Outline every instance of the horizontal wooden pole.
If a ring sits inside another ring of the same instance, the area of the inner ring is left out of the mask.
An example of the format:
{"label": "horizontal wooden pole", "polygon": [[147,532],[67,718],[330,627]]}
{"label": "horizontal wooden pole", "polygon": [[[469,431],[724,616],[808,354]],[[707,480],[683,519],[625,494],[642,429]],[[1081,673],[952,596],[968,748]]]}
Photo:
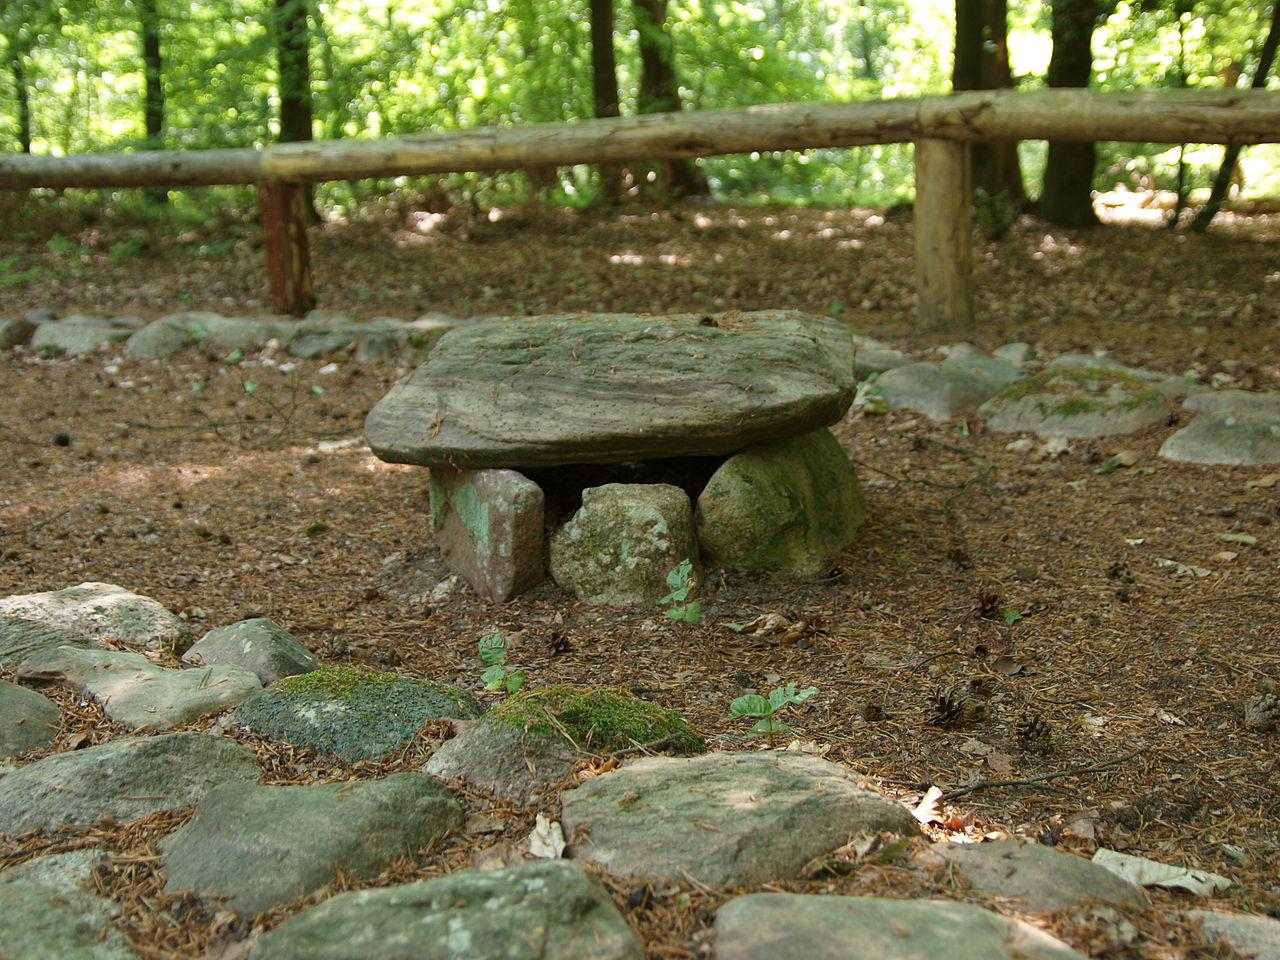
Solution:
{"label": "horizontal wooden pole", "polygon": [[965,141],[1041,139],[1069,141],[1113,140],[1160,143],[1203,142],[1233,144],[1280,142],[1280,90],[1180,90],[1126,92],[1056,89],[1036,91],[972,91],[946,96],[864,102],[771,104],[724,110],[683,112],[549,124],[530,124],[367,140],[312,141],[255,148],[70,155],[60,156],[0,154],[0,188],[182,186],[290,181],[305,182],[651,159],[663,159],[776,150],[852,146],[932,138]]}

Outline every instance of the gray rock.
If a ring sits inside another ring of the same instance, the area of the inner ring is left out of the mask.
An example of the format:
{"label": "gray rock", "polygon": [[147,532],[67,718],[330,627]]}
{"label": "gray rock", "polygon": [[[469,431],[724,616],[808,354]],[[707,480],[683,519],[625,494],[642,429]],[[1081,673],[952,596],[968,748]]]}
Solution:
{"label": "gray rock", "polygon": [[17,346],[27,344],[38,324],[31,320],[24,318],[0,319],[0,349],[7,349]]}
{"label": "gray rock", "polygon": [[1157,390],[1168,399],[1175,400],[1209,390],[1207,386],[1197,384],[1192,380],[1142,368],[1127,366],[1107,357],[1089,354],[1064,354],[1047,363],[1044,369],[1049,370],[1068,368],[1073,369],[1106,369],[1121,372],[1144,381]]}
{"label": "gray rock", "polygon": [[1030,344],[1023,342],[1011,342],[1005,344],[993,351],[994,357],[1014,364],[1021,367],[1035,359],[1035,352]]}
{"label": "gray rock", "polygon": [[236,721],[268,737],[339,757],[350,762],[378,759],[411,743],[427,720],[443,717],[465,719],[478,717],[484,710],[467,691],[454,686],[343,666],[334,666],[283,679],[248,698],[233,714]]}
{"label": "gray rock", "polygon": [[1280,462],[1280,415],[1261,412],[1237,413],[1224,412],[1202,412],[1185,427],[1172,434],[1161,446],[1158,455],[1170,460],[1209,464],[1238,465],[1254,465]]}
{"label": "gray rock", "polygon": [[[134,329],[127,327],[114,327],[107,325],[97,325],[109,323],[101,318],[86,318],[72,317],[61,321],[41,324],[33,331],[30,342],[31,348],[58,354],[83,355],[97,352],[103,345],[126,340],[132,335]],[[85,319],[92,319],[98,323],[86,323]]]}
{"label": "gray rock", "polygon": [[1014,841],[976,844],[941,843],[933,845],[929,851],[960,871],[973,889],[995,896],[1016,901],[1019,909],[1041,914],[1077,906],[1088,898],[1119,905],[1142,906],[1146,901],[1139,888],[1110,871],[1088,860],[1038,844]]}
{"label": "gray rock", "polygon": [[59,729],[61,714],[56,704],[36,692],[0,679],[0,757],[13,756],[35,750],[45,749],[52,743]]}
{"label": "gray rock", "polygon": [[906,356],[898,350],[870,337],[853,334],[854,352],[854,375],[859,381],[874,373],[880,373],[890,369],[906,365],[910,362]]}
{"label": "gray rock", "polygon": [[373,333],[362,337],[356,345],[355,356],[356,361],[362,363],[378,363],[388,360],[397,353],[401,345],[401,339],[390,333]]}
{"label": "gray rock", "polygon": [[758,443],[732,456],[715,472],[698,498],[695,520],[698,543],[705,557],[730,571],[752,574],[765,573],[792,579],[812,579],[827,570],[833,557],[852,542],[867,513],[866,503],[853,464],[832,433],[825,429],[795,437]]}
{"label": "gray rock", "polygon": [[421,773],[403,772],[372,782],[325,783],[307,786],[268,786],[249,784],[223,784],[212,789],[199,804],[189,822],[160,843],[168,894],[192,889],[202,898],[221,898],[237,913],[248,916],[297,899],[333,880],[339,865],[343,873],[361,880],[376,876],[395,858],[411,856],[463,822],[461,806],[440,782]]}
{"label": "gray rock", "polygon": [[314,329],[300,329],[288,342],[287,349],[290,354],[301,359],[312,359],[327,356],[351,347],[360,335],[360,331],[346,328],[336,330]]}
{"label": "gray rock", "polygon": [[558,735],[527,731],[518,726],[483,717],[438,748],[423,769],[429,774],[443,778],[460,778],[472,784],[491,791],[497,796],[521,804],[527,804],[566,777],[585,752],[574,748]]}
{"label": "gray rock", "polygon": [[863,787],[849,770],[811,755],[771,751],[744,753],[712,753],[690,759],[650,757],[632,761],[562,794],[564,835],[586,837],[570,847],[571,857],[594,861],[615,875],[678,879],[686,874],[705,884],[754,884],[794,877],[810,860],[835,850],[859,834],[886,831],[918,836],[920,826],[902,804]]}
{"label": "gray rock", "polygon": [[1187,915],[1200,921],[1203,929],[1210,937],[1224,939],[1236,952],[1250,956],[1255,960],[1280,960],[1280,920],[1255,915],[1233,914],[1216,911],[1192,910]]}
{"label": "gray rock", "polygon": [[106,716],[137,729],[166,730],[222,708],[236,705],[261,688],[261,683],[253,672],[242,667],[225,665],[177,670],[158,666],[140,654],[101,650],[85,650],[66,646],[34,655],[18,667],[17,674],[20,679],[47,682],[64,682],[92,696],[101,706]]}
{"label": "gray rock", "polygon": [[360,960],[373,956],[383,960],[457,960],[463,958],[507,960],[641,960],[643,953],[638,936],[628,927],[603,886],[578,865],[562,861],[541,861],[488,872],[469,870],[419,883],[340,894],[299,914],[257,939],[249,960]]}
{"label": "gray rock", "polygon": [[981,349],[971,342],[959,342],[937,346],[934,352],[942,354],[945,359],[953,360],[966,359],[976,357],[985,357],[986,355]]}
{"label": "gray rock", "polygon": [[861,957],[891,960],[1083,960],[1083,956],[1055,938],[1019,920],[1010,919],[972,905],[937,900],[897,900],[863,897],[761,893],[737,897],[719,908],[715,923],[717,960],[777,960],[784,957],[827,960]]}
{"label": "gray rock", "polygon": [[191,731],[152,737],[118,740],[81,750],[53,755],[19,768],[0,778],[0,833],[18,833],[39,828],[50,829],[65,825],[85,827],[107,816],[124,821],[160,810],[174,809],[196,803],[217,783],[255,781],[262,773],[252,750],[229,739]]}
{"label": "gray rock", "polygon": [[267,618],[253,618],[212,629],[183,654],[183,661],[197,665],[211,665],[220,664],[238,666],[252,671],[265,687],[284,677],[307,673],[320,667],[320,661],[290,633]]}
{"label": "gray rock", "polygon": [[185,327],[168,319],[159,319],[136,331],[124,342],[124,356],[139,358],[152,357],[167,357],[196,342],[194,334]]}
{"label": "gray rock", "polygon": [[57,320],[58,316],[56,312],[47,308],[37,308],[28,311],[23,315],[23,319],[33,323],[38,324]]}
{"label": "gray rock", "polygon": [[1196,412],[1225,412],[1248,413],[1260,412],[1280,415],[1280,394],[1233,389],[1207,391],[1187,398],[1181,403],[1184,409]]}
{"label": "gray rock", "polygon": [[0,597],[0,618],[15,617],[41,622],[79,632],[82,645],[98,637],[109,637],[127,645],[152,650],[181,653],[190,645],[191,640],[187,624],[152,599],[132,593],[117,585],[86,581],[74,587],[48,592]]}
{"label": "gray rock", "polygon": [[247,352],[262,349],[271,339],[286,338],[293,333],[294,325],[287,321],[227,317],[216,314],[203,314],[195,322],[197,337],[222,350]]}
{"label": "gray rock", "polygon": [[1056,367],[1009,386],[981,406],[978,411],[990,429],[1001,432],[1031,432],[1039,435],[1077,438],[1107,436],[1129,433],[1168,419],[1171,409],[1168,400],[1155,387],[1123,370],[1104,366],[1078,368]]}
{"label": "gray rock", "polygon": [[544,553],[545,500],[540,486],[514,470],[457,471],[447,467],[435,467],[430,470],[430,498],[433,534],[450,569],[460,574],[481,597],[498,604],[541,582],[545,576]]}
{"label": "gray rock", "polygon": [[108,316],[96,314],[74,314],[63,318],[60,322],[66,326],[93,327],[107,329],[119,329],[138,330],[146,324],[139,317],[131,315]]}
{"label": "gray rock", "polygon": [[89,649],[100,648],[100,644],[86,637],[82,632],[54,622],[9,615],[0,615],[0,667],[12,668],[35,654],[62,646],[76,646]]}
{"label": "gray rock", "polygon": [[366,436],[376,455],[387,461],[467,468],[553,466],[569,463],[607,463],[650,458],[730,453],[756,441],[790,435],[835,423],[849,407],[854,391],[851,333],[839,321],[782,311],[705,318],[612,315],[535,317],[486,322],[456,329],[441,337],[424,366],[394,387],[373,409],[366,422]]}
{"label": "gray rock", "polygon": [[1016,365],[992,358],[977,356],[966,356],[932,363],[914,363],[884,372],[877,381],[880,394],[891,409],[911,409],[936,420],[946,420],[961,412],[972,409],[1024,375]]}
{"label": "gray rock", "polygon": [[81,850],[37,858],[0,873],[0,954],[7,960],[136,960],[139,956],[113,922],[121,909],[111,901],[92,894],[78,884],[89,875],[100,855],[98,851]]}
{"label": "gray rock", "polygon": [[655,604],[670,591],[665,577],[687,558],[694,563],[694,578],[701,578],[691,501],[681,488],[667,484],[612,484],[582,490],[582,507],[549,538],[549,568],[556,583],[587,602],[618,606]]}

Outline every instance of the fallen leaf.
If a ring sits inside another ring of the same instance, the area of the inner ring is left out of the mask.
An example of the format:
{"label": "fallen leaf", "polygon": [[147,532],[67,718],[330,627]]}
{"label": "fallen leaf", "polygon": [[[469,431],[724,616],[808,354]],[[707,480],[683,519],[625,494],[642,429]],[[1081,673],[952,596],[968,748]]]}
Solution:
{"label": "fallen leaf", "polygon": [[1247,482],[1243,485],[1247,488],[1271,488],[1280,482],[1280,473],[1271,473]]}
{"label": "fallen leaf", "polygon": [[1253,546],[1257,545],[1257,538],[1252,535],[1226,532],[1228,533],[1219,533],[1216,535],[1218,539],[1225,542]]}
{"label": "fallen leaf", "polygon": [[1106,848],[1099,848],[1091,858],[1094,862],[1127,880],[1140,886],[1157,886],[1167,888],[1180,888],[1205,896],[1224,890],[1232,884],[1231,880],[1208,871],[1184,868],[1114,851]]}
{"label": "fallen leaf", "polygon": [[994,772],[1003,776],[1008,776],[1012,774],[1014,770],[1014,762],[1011,756],[995,751],[990,751],[984,758],[986,765]]}
{"label": "fallen leaf", "polygon": [[941,821],[941,815],[937,805],[943,794],[942,790],[935,786],[930,786],[925,794],[911,812],[914,818],[924,824]]}
{"label": "fallen leaf", "polygon": [[1003,676],[1014,676],[1022,672],[1025,668],[1023,664],[1008,656],[1001,656],[996,658],[991,665],[995,671]]}
{"label": "fallen leaf", "polygon": [[472,864],[475,869],[484,871],[500,869],[521,864],[527,861],[522,850],[518,850],[515,844],[508,840],[503,839],[492,846],[479,851],[473,857]]}
{"label": "fallen leaf", "polygon": [[560,859],[566,845],[562,828],[558,821],[548,819],[542,813],[536,816],[535,826],[527,838],[519,844],[530,856],[540,859]]}
{"label": "fallen leaf", "polygon": [[1154,708],[1152,712],[1155,717],[1161,722],[1166,724],[1180,726],[1187,726],[1186,722],[1176,715],[1164,710],[1160,708]]}

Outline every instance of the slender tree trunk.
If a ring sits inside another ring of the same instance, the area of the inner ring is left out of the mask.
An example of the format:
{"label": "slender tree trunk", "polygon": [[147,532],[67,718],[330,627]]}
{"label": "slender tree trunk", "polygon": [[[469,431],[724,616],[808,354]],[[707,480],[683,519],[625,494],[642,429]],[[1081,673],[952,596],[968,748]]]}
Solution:
{"label": "slender tree trunk", "polygon": [[[1013,87],[1007,52],[1007,0],[956,0],[956,36],[952,86],[954,90],[990,90]],[[971,148],[971,169],[972,183],[981,216],[995,232],[1003,232],[1026,201],[1015,141],[999,141],[988,143],[974,143]]]}
{"label": "slender tree trunk", "polygon": [[[1093,177],[1096,164],[1096,145],[1092,142],[1071,142],[1055,141],[1049,143],[1047,161],[1039,204],[1039,215],[1050,223],[1075,228],[1097,225],[1098,221],[1092,202]],[[1092,71],[1091,41],[1094,29],[1111,4],[1100,4],[1095,0],[1052,0],[1052,54],[1047,73],[1047,84],[1051,87],[1083,88],[1088,86]]]}
{"label": "slender tree trunk", "polygon": [[336,79],[336,67],[332,39],[318,4],[312,10],[312,22],[320,47],[321,66],[325,77],[325,115],[323,123],[326,139],[338,139],[343,135],[347,114],[346,104]]}
{"label": "slender tree trunk", "polygon": [[[308,24],[309,0],[275,0],[275,36],[278,66],[278,90],[280,102],[279,142],[295,142],[308,141],[313,138],[313,114],[312,110],[309,53],[310,30]],[[314,203],[314,187],[308,184],[305,205],[310,219],[314,222],[319,220]]]}
{"label": "slender tree trunk", "polygon": [[15,88],[19,146],[23,154],[31,154],[32,127],[31,122],[30,97],[23,60],[25,55],[14,38],[10,37],[8,41],[10,56],[10,66]]}
{"label": "slender tree trunk", "polygon": [[[165,101],[163,83],[163,63],[160,39],[160,22],[157,0],[139,0],[138,5],[141,41],[144,69],[144,122],[147,150],[158,150],[164,148]],[[145,194],[152,203],[161,204],[168,203],[168,191],[163,188],[149,188]]]}
{"label": "slender tree trunk", "polygon": [[[1190,229],[1200,232],[1205,231],[1223,203],[1241,150],[1240,145],[1231,145],[1226,148],[1223,160],[1214,182],[1209,199],[1194,218]],[[1250,84],[1253,89],[1263,89],[1276,59],[1277,49],[1280,44],[1280,0],[1273,3],[1271,20],[1267,37],[1260,52],[1259,61]]]}
{"label": "slender tree trunk", "polygon": [[[620,100],[614,42],[614,17],[613,0],[590,0],[590,22],[592,53],[592,74],[594,101],[594,114],[597,118],[620,117]],[[622,197],[622,170],[618,164],[601,164],[599,168],[602,200],[610,205]]]}
{"label": "slender tree trunk", "polygon": [[[641,62],[641,75],[638,94],[638,110],[641,114],[680,111],[682,106],[674,63],[674,46],[666,27],[667,0],[635,0]],[[710,191],[703,173],[691,159],[670,160],[665,166],[665,180],[669,193],[679,196],[708,195]]]}

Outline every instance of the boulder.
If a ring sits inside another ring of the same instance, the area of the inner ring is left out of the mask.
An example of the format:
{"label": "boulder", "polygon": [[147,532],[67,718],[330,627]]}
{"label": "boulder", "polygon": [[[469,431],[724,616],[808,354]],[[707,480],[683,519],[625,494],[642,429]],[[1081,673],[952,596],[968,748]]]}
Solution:
{"label": "boulder", "polygon": [[426,721],[438,718],[468,719],[478,717],[484,709],[467,691],[454,686],[346,666],[333,666],[286,678],[254,694],[237,708],[232,717],[243,725],[270,738],[336,756],[347,761],[375,760],[411,744]]}
{"label": "boulder", "polygon": [[80,634],[82,644],[100,637],[109,637],[128,646],[180,654],[191,644],[188,625],[154,600],[132,593],[117,585],[95,582],[86,582],[73,587],[53,591],[0,598],[0,618],[17,617],[72,630]]}
{"label": "boulder", "polygon": [[0,614],[0,667],[13,668],[33,655],[62,646],[75,646],[85,648],[100,648],[99,644],[81,631],[61,624],[40,619],[30,619],[21,616]]}
{"label": "boulder", "polygon": [[9,318],[0,320],[0,349],[8,349],[13,347],[27,344],[38,324],[31,320],[24,318]]}
{"label": "boulder", "polygon": [[47,682],[64,682],[92,696],[101,706],[107,716],[135,729],[166,730],[220,709],[238,704],[262,686],[253,671],[235,666],[215,666],[177,670],[158,666],[141,654],[101,650],[87,650],[66,646],[34,655],[19,666],[17,672],[19,679]]}
{"label": "boulder", "polygon": [[1199,920],[1210,941],[1223,939],[1237,952],[1256,960],[1280,960],[1280,921],[1269,917],[1204,910],[1193,910],[1188,913],[1189,917]]}
{"label": "boulder", "polygon": [[375,454],[386,461],[467,468],[547,466],[731,453],[750,443],[795,434],[834,423],[846,412],[854,393],[851,331],[837,321],[786,311],[695,317],[600,315],[532,317],[489,321],[452,330],[439,339],[426,362],[381,399],[366,419],[366,436]]}
{"label": "boulder", "polygon": [[320,667],[320,661],[290,633],[267,618],[252,618],[211,630],[183,654],[183,661],[197,665],[232,665],[251,670],[264,687],[284,677],[307,673]]}
{"label": "boulder", "polygon": [[859,834],[886,831],[916,836],[920,826],[903,805],[865,787],[844,767],[806,754],[770,751],[745,753],[711,753],[689,759],[648,756],[591,779],[562,795],[562,820],[565,836],[577,838],[568,850],[572,858],[594,861],[614,875],[679,879],[688,876],[707,884],[756,884],[795,877],[810,860],[832,852]]}
{"label": "boulder", "polygon": [[854,374],[859,381],[874,373],[881,373],[890,369],[906,365],[910,362],[907,357],[898,350],[870,337],[854,334],[853,341],[855,351],[854,358]]}
{"label": "boulder", "polygon": [[105,345],[126,340],[133,334],[134,328],[130,326],[113,326],[107,318],[89,318],[74,316],[55,322],[40,324],[32,333],[30,344],[34,349],[57,354],[82,355],[96,352]]}
{"label": "boulder", "polygon": [[876,383],[880,394],[891,409],[911,409],[936,420],[945,420],[975,407],[1024,375],[1020,368],[1006,361],[980,356],[964,355],[938,362],[915,363],[889,370],[881,374]]}
{"label": "boulder", "polygon": [[430,471],[430,499],[433,535],[449,567],[461,575],[481,597],[498,604],[541,582],[544,577],[545,507],[543,492],[537,484],[514,470],[457,470],[437,466]]}
{"label": "boulder", "polygon": [[125,342],[123,351],[125,356],[138,358],[153,357],[167,357],[196,342],[195,333],[182,324],[163,317],[134,332]]}
{"label": "boulder", "polygon": [[869,897],[760,893],[734,898],[719,908],[715,923],[717,960],[776,960],[785,956],[812,960],[843,960],[852,956],[894,960],[1083,960],[1083,956],[1057,939],[1023,922],[971,905],[946,901],[886,899]]}
{"label": "boulder", "polygon": [[1045,364],[1045,370],[1072,369],[1105,369],[1127,374],[1145,382],[1171,401],[1208,391],[1209,387],[1197,383],[1192,379],[1181,377],[1137,367],[1126,366],[1108,357],[1094,354],[1063,354]]}
{"label": "boulder", "polygon": [[1009,386],[981,406],[978,411],[990,429],[1001,432],[1031,432],[1038,435],[1076,438],[1108,436],[1129,433],[1166,420],[1172,409],[1163,394],[1145,381],[1123,370],[1104,366],[1075,368],[1056,367]]}
{"label": "boulder", "polygon": [[853,464],[831,432],[825,429],[795,437],[755,444],[728,459],[712,477],[698,498],[695,519],[698,543],[705,558],[730,571],[749,574],[765,573],[792,579],[813,579],[827,570],[833,557],[852,541],[867,515],[866,503]]}
{"label": "boulder", "polygon": [[42,750],[51,745],[60,727],[61,712],[55,703],[33,691],[0,679],[0,757],[8,757],[36,750]]}
{"label": "boulder", "polygon": [[420,773],[403,772],[370,782],[327,783],[304,786],[268,786],[238,783],[215,786],[200,802],[188,823],[161,842],[166,893],[194,890],[200,897],[221,899],[240,915],[252,915],[299,898],[333,880],[340,866],[343,873],[359,880],[374,877],[396,858],[412,856],[464,821],[459,803],[439,781]]}
{"label": "boulder", "polygon": [[549,544],[549,565],[554,582],[588,602],[617,606],[656,605],[669,591],[666,576],[686,559],[694,564],[694,578],[701,578],[690,498],[681,488],[667,484],[607,484],[582,490],[582,507],[551,536]]}
{"label": "boulder", "polygon": [[641,960],[643,953],[638,936],[628,927],[605,888],[576,864],[560,861],[541,861],[493,871],[468,870],[419,883],[344,893],[302,912],[260,937],[254,945],[249,960],[349,960],[356,957],[376,957],[380,960],[455,960],[463,957],[508,960]]}
{"label": "boulder", "polygon": [[1280,393],[1259,392],[1237,389],[1226,389],[1202,392],[1186,398],[1181,404],[1184,409],[1197,412],[1258,413],[1280,415]]}
{"label": "boulder", "polygon": [[271,339],[286,338],[292,334],[294,327],[291,322],[268,319],[251,319],[203,313],[192,319],[197,337],[202,341],[222,350],[248,352],[262,349]]}
{"label": "boulder", "polygon": [[0,779],[0,833],[18,833],[39,828],[52,829],[62,826],[86,827],[107,816],[124,821],[160,810],[174,809],[196,803],[218,783],[256,781],[262,772],[251,749],[229,739],[189,731],[152,737],[118,740],[76,751],[52,755],[13,770]]}
{"label": "boulder", "polygon": [[1160,456],[1170,460],[1206,464],[1237,465],[1254,465],[1280,462],[1280,415],[1256,410],[1251,412],[1207,412],[1199,414],[1189,424],[1166,439],[1159,451]]}

